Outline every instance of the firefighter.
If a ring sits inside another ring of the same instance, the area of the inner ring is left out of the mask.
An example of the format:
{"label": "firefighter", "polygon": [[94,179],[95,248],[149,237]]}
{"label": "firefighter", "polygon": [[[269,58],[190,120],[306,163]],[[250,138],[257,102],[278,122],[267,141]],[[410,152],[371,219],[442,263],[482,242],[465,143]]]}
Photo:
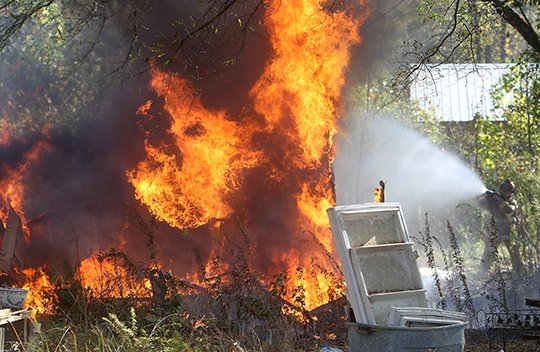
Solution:
{"label": "firefighter", "polygon": [[487,272],[491,266],[495,250],[502,243],[507,247],[512,265],[513,271],[519,275],[524,274],[524,266],[519,251],[518,247],[512,238],[512,234],[515,230],[517,222],[517,210],[518,206],[514,196],[515,192],[515,185],[511,180],[507,179],[502,182],[499,188],[499,193],[491,191],[486,191],[483,195],[479,197],[478,202],[480,207],[489,211],[495,224],[496,230],[496,237],[492,238],[482,237],[485,245],[481,261],[483,270]]}

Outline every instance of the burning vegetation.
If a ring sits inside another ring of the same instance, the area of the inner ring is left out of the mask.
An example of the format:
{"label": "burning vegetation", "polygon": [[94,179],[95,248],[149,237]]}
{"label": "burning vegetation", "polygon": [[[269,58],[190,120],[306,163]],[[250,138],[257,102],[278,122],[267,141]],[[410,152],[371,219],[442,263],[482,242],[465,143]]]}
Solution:
{"label": "burning vegetation", "polygon": [[[277,299],[280,313],[285,311],[303,321],[314,319],[306,312],[343,296],[341,271],[333,258],[331,236],[325,210],[335,202],[331,174],[334,149],[333,138],[341,110],[340,103],[352,47],[360,42],[359,30],[366,12],[365,2],[327,5],[317,0],[287,2],[264,1],[264,23],[271,52],[262,72],[245,93],[248,101],[237,114],[226,106],[216,107],[188,75],[169,66],[156,66],[150,70],[147,97],[126,119],[132,119],[137,113],[144,138],[138,141],[145,154],[131,163],[122,162],[124,183],[132,186],[131,199],[141,203],[125,206],[131,200],[117,199],[115,211],[101,199],[98,207],[89,202],[67,203],[60,208],[48,209],[35,191],[45,164],[56,158],[59,136],[56,125],[46,126],[40,135],[20,148],[11,119],[3,119],[0,143],[7,150],[23,150],[14,161],[1,161],[0,217],[7,226],[9,212],[14,210],[20,216],[25,235],[18,238],[14,253],[10,256],[4,284],[30,289],[27,306],[41,314],[52,314],[65,307],[66,291],[76,305],[87,305],[91,297],[107,300],[122,298],[162,303],[180,294],[205,292],[216,299],[226,293],[243,295],[242,290],[256,289]],[[251,283],[242,289],[239,272]],[[52,174],[63,175],[56,168]]]}
{"label": "burning vegetation", "polygon": [[[361,43],[360,30],[371,9],[367,1],[275,0],[229,0],[178,5],[175,1],[92,2],[83,20],[70,22],[76,13],[69,3],[21,1],[6,3],[5,13],[10,21],[35,19],[33,26],[23,27],[15,50],[5,53],[11,74],[0,85],[5,104],[0,120],[0,284],[29,290],[25,305],[53,329],[36,343],[38,350],[62,350],[259,351],[316,350],[327,344],[346,346],[341,329],[345,319],[345,286],[332,241],[326,209],[336,204],[334,181],[335,136],[343,119],[343,91],[354,48]],[[437,291],[435,298],[443,308],[452,305],[474,318],[478,296],[486,296],[491,310],[510,312],[507,266],[497,251],[497,232],[490,228],[494,263],[482,292],[469,285],[464,250],[474,254],[475,246],[459,243],[459,235],[468,225],[444,228],[451,252],[431,233],[426,213],[425,230],[416,241],[424,249]],[[381,158],[382,166],[362,170],[370,201],[381,203],[398,199],[418,205],[408,190],[382,171],[399,165]],[[100,56],[112,52],[110,42],[129,47],[121,65],[140,64],[144,67],[124,79],[134,86],[100,90],[116,75],[106,71],[118,56]],[[395,96],[385,81],[375,90],[370,78],[366,102],[370,105],[374,94]],[[126,25],[136,30],[114,32],[101,41],[88,41],[86,35],[97,38],[112,27]],[[540,251],[535,250],[527,264],[527,273],[537,273]],[[24,2],[37,4],[31,17],[15,15]],[[519,297],[533,286],[518,282],[511,297]],[[382,179],[372,196],[373,182],[381,178],[390,182],[387,195]],[[393,153],[399,160],[414,141]],[[485,327],[499,328],[490,312]],[[474,143],[483,146],[487,133],[482,132]],[[536,316],[529,315],[528,327],[536,327]],[[422,187],[426,176],[410,177]],[[442,262],[445,268],[439,279],[436,262]],[[489,154],[485,166],[501,158]],[[365,142],[352,156],[369,149]],[[59,43],[66,43],[63,50],[50,51]],[[378,146],[394,138],[378,138]],[[35,42],[45,41],[37,52]],[[529,133],[529,150],[535,145]],[[126,32],[133,36],[126,45]],[[0,40],[0,50],[9,42]],[[36,96],[32,107],[25,105]]]}
{"label": "burning vegetation", "polygon": [[[249,228],[256,227],[258,241],[269,244],[266,250],[274,251],[264,264],[262,280],[268,282],[274,274],[282,273],[294,278],[298,267],[309,268],[313,259],[327,270],[334,271],[317,247],[299,247],[293,239],[305,231],[310,231],[326,252],[332,252],[330,235],[325,210],[334,202],[330,172],[332,156],[332,138],[335,132],[341,91],[352,45],[359,43],[358,28],[361,21],[343,11],[331,12],[321,11],[317,2],[302,1],[290,6],[268,2],[266,22],[273,50],[273,54],[264,71],[249,92],[253,106],[242,116],[230,116],[227,111],[206,108],[192,84],[184,78],[156,69],[152,71],[151,89],[158,95],[159,103],[146,104],[139,110],[150,119],[163,111],[170,118],[169,143],[151,143],[151,133],[145,143],[146,158],[126,174],[135,189],[135,197],[150,209],[156,218],[180,229],[208,226],[214,232],[223,223],[237,218]],[[306,303],[309,309],[329,301],[328,288],[332,283],[321,274],[314,277],[300,279],[308,292]],[[268,216],[283,224],[276,227],[263,218]],[[280,248],[276,248],[268,239],[280,241]],[[216,249],[216,254],[222,255],[223,249]]]}

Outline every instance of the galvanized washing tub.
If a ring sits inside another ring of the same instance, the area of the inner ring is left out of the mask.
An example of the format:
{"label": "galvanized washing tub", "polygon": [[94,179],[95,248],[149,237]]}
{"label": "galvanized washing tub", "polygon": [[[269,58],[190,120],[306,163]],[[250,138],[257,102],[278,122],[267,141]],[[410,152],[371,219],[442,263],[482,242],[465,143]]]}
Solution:
{"label": "galvanized washing tub", "polygon": [[20,288],[14,288],[0,287],[0,308],[9,308],[18,310],[23,308],[27,298],[28,290]]}
{"label": "galvanized washing tub", "polygon": [[465,343],[464,332],[465,328],[468,324],[465,322],[458,322],[448,325],[417,327],[391,326],[374,325],[355,323],[345,323],[348,330],[348,352],[392,352],[396,351],[453,352],[463,352]]}

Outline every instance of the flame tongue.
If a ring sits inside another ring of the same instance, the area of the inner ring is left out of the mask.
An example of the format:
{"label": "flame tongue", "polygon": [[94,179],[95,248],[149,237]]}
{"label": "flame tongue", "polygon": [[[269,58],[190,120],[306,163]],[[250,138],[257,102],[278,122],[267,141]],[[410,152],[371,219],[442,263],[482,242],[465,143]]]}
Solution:
{"label": "flame tongue", "polygon": [[[26,225],[27,222],[24,215],[24,203],[27,191],[25,181],[32,168],[38,161],[41,155],[51,147],[45,139],[48,134],[48,127],[43,129],[42,134],[44,139],[37,142],[24,154],[20,163],[15,167],[11,167],[7,165],[0,165],[0,170],[1,174],[0,181],[0,218],[4,224],[6,223],[10,207],[12,207],[22,217],[23,227],[27,241],[29,236],[29,231]],[[0,137],[0,145],[8,142]]]}
{"label": "flame tongue", "polygon": [[289,137],[299,143],[304,155],[294,161],[301,167],[318,167],[322,157],[331,143],[331,138],[335,132],[336,106],[344,80],[344,72],[349,60],[351,46],[359,41],[357,30],[358,24],[343,13],[330,14],[322,10],[322,2],[310,0],[294,0],[269,2],[267,21],[274,51],[274,57],[259,80],[253,88],[251,94],[254,98],[255,108],[266,120],[271,129],[283,129],[284,120],[291,119],[294,127],[286,132]]}
{"label": "flame tongue", "polygon": [[147,159],[139,164],[137,170],[128,171],[129,180],[135,185],[136,198],[147,205],[158,218],[177,228],[191,228],[203,225],[212,219],[226,218],[233,211],[226,201],[226,195],[238,188],[237,172],[254,164],[258,154],[244,148],[239,128],[235,123],[228,120],[224,111],[210,111],[204,108],[188,82],[178,77],[172,77],[160,71],[154,71],[151,87],[159,94],[165,97],[165,108],[172,118],[170,132],[174,138],[175,146],[182,156],[182,160],[178,160],[175,154],[169,153],[164,146],[156,147],[146,143]]}
{"label": "flame tongue", "polygon": [[[300,180],[298,200],[301,209],[310,209],[317,203],[321,212],[314,221],[320,225],[328,198],[331,194],[328,187],[328,172],[332,137],[335,131],[336,110],[352,45],[359,42],[357,31],[359,23],[342,12],[330,14],[323,10],[321,1],[309,0],[269,1],[266,20],[275,54],[262,75],[251,91],[255,109],[267,122],[266,126],[260,127],[232,122],[225,112],[206,109],[190,84],[182,78],[154,70],[151,88],[160,96],[165,98],[165,109],[171,117],[171,128],[169,132],[174,138],[174,147],[183,156],[181,161],[164,146],[146,145],[147,158],[127,174],[135,187],[137,199],[148,206],[157,217],[173,226],[183,228],[203,225],[212,219],[228,217],[233,211],[226,198],[227,194],[239,190],[242,170],[273,161],[259,154],[251,144],[255,133],[263,133],[277,137],[274,145],[268,148],[277,148],[287,154],[283,159],[293,161],[295,169],[291,170],[290,165],[276,165],[269,167],[272,179],[285,180],[302,169],[322,169],[317,182]],[[286,136],[291,142],[286,145],[300,147],[301,152],[281,149],[281,136]],[[147,112],[150,108],[146,103],[139,111]],[[308,210],[307,218],[312,218],[313,214]]]}
{"label": "flame tongue", "polygon": [[340,93],[344,83],[344,75],[350,56],[350,47],[359,42],[358,28],[360,19],[354,19],[343,12],[329,13],[323,10],[323,2],[310,0],[270,1],[268,11],[267,22],[274,52],[274,56],[261,77],[251,91],[256,110],[265,117],[269,129],[283,133],[298,144],[300,151],[292,159],[296,168],[286,168],[280,171],[289,174],[286,179],[296,178],[300,175],[307,175],[299,179],[299,191],[295,196],[298,208],[303,217],[298,220],[296,227],[302,229],[310,229],[315,232],[319,241],[324,244],[327,250],[331,251],[331,241],[327,231],[316,231],[325,229],[329,226],[325,211],[333,202],[333,194],[330,181],[329,173],[331,159],[332,139],[335,132],[336,118]]}

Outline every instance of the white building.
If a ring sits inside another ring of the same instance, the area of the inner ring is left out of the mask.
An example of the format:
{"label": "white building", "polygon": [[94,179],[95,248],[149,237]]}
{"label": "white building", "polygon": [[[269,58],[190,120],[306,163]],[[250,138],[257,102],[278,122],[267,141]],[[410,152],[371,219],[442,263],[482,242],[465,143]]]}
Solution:
{"label": "white building", "polygon": [[476,113],[496,119],[500,118],[500,112],[494,111],[494,106],[490,94],[492,90],[501,79],[503,75],[509,72],[509,64],[445,64],[441,65],[429,65],[419,70],[417,75],[410,87],[410,99],[418,102],[420,108],[432,112],[444,121],[471,121]]}

